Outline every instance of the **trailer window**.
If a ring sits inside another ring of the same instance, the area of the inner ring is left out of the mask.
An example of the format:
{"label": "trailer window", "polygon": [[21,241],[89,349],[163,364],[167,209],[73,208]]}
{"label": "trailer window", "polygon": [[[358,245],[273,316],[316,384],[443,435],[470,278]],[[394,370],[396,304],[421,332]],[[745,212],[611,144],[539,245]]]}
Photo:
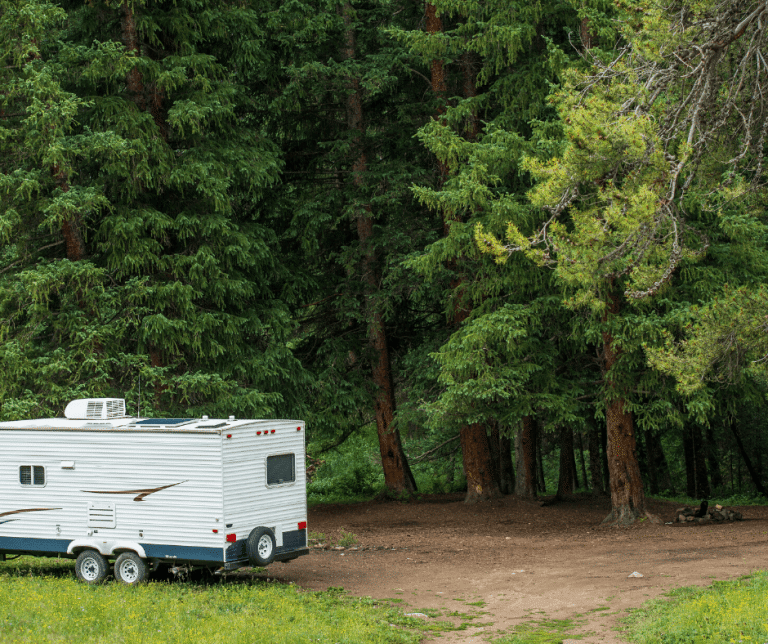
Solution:
{"label": "trailer window", "polygon": [[267,457],[267,485],[276,485],[295,482],[295,455],[291,453],[272,456]]}
{"label": "trailer window", "polygon": [[25,465],[19,467],[19,480],[21,485],[26,486],[45,486],[45,470],[44,466],[37,466]]}

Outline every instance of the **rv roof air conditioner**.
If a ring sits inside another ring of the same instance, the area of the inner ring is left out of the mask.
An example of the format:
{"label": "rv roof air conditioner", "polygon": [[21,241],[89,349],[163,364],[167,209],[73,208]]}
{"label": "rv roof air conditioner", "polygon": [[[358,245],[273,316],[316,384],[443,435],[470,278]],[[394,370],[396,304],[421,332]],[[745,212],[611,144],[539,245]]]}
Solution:
{"label": "rv roof air conditioner", "polygon": [[103,398],[94,398],[92,399],[80,399],[70,402],[65,409],[65,417],[68,419],[96,419],[100,420],[126,417],[125,399]]}

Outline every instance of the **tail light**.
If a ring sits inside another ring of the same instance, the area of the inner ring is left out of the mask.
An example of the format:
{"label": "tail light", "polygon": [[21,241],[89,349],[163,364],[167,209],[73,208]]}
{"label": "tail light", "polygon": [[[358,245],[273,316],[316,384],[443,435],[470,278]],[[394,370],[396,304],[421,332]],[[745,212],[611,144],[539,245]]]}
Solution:
{"label": "tail light", "polygon": [[305,530],[307,527],[307,522],[305,521],[303,521],[298,523],[298,529],[301,530]]}

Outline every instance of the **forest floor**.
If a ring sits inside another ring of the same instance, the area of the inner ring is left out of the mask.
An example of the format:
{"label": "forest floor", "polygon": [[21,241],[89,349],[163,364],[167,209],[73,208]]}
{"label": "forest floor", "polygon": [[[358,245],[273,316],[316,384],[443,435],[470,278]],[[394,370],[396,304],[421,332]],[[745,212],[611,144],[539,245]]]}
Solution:
{"label": "forest floor", "polygon": [[[704,585],[768,568],[768,507],[756,506],[733,508],[743,513],[744,521],[719,524],[653,524],[646,520],[628,528],[607,528],[599,525],[610,509],[610,500],[585,497],[547,507],[512,496],[482,504],[464,505],[461,495],[432,496],[411,503],[385,502],[317,506],[309,510],[309,533],[324,533],[326,543],[337,543],[347,532],[356,535],[358,550],[319,550],[286,564],[275,563],[263,575],[314,590],[343,587],[349,594],[394,600],[407,613],[441,614],[436,619],[469,624],[465,630],[446,632],[426,642],[457,643],[487,642],[509,632],[512,627],[535,619],[574,619],[577,625],[570,632],[582,634],[584,643],[617,643],[625,641],[616,629],[620,618],[649,599],[680,586]],[[649,501],[649,509],[666,522],[673,521],[676,503]],[[643,578],[627,577],[637,570]]]}

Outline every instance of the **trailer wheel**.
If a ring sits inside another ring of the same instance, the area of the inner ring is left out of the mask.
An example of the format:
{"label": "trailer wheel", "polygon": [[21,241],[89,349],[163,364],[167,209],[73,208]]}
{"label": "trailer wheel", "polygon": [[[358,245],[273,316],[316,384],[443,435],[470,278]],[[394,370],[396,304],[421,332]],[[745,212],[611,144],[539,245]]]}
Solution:
{"label": "trailer wheel", "polygon": [[105,579],[108,573],[108,563],[105,557],[97,551],[93,549],[85,549],[77,556],[75,569],[77,579],[90,585],[100,584]]}
{"label": "trailer wheel", "polygon": [[146,563],[134,552],[127,551],[119,555],[114,564],[114,570],[115,578],[122,583],[128,585],[136,585],[144,582],[147,578],[148,573]]}
{"label": "trailer wheel", "polygon": [[256,527],[250,534],[247,541],[247,551],[250,562],[255,565],[263,567],[271,563],[274,559],[276,547],[274,533],[270,528],[262,527]]}

